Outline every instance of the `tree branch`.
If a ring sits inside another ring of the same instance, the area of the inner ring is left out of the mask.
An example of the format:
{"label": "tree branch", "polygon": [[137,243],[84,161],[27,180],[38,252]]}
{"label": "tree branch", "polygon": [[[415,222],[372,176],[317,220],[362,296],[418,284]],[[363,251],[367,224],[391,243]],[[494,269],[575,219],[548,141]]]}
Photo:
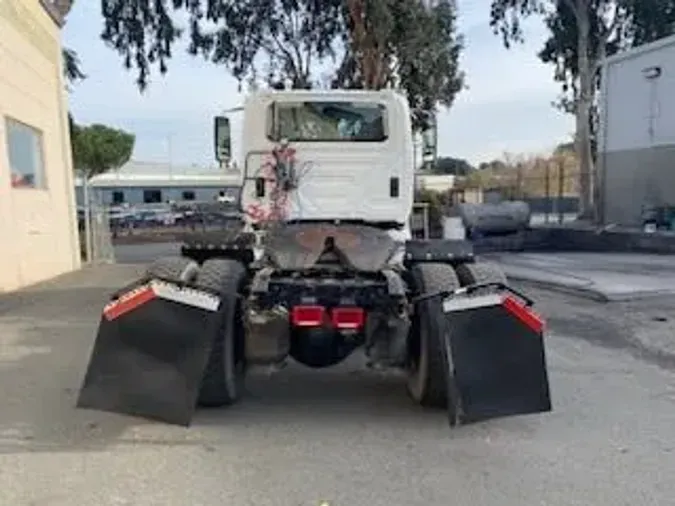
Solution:
{"label": "tree branch", "polygon": [[563,0],[564,4],[568,7],[577,19],[577,21],[579,17],[579,13],[578,6],[576,0]]}
{"label": "tree branch", "polygon": [[617,5],[615,8],[615,13],[612,21],[607,28],[605,32],[600,36],[596,53],[595,57],[595,61],[596,65],[601,60],[602,55],[606,53],[606,47],[612,35],[625,20],[625,16],[621,14],[621,7]]}

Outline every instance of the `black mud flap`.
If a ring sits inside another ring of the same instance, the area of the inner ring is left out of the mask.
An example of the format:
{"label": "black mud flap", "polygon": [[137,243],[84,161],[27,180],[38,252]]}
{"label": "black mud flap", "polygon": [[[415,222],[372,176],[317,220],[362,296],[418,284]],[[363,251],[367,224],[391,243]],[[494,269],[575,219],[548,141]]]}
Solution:
{"label": "black mud flap", "polygon": [[93,350],[77,403],[77,407],[131,415],[188,427],[195,411],[201,382],[218,325],[218,308],[221,300],[214,294],[164,281],[152,280],[139,282],[114,298],[104,308]]}
{"label": "black mud flap", "polygon": [[451,297],[444,300],[443,309],[447,321],[446,352],[451,354],[449,363],[454,371],[450,371],[449,378],[454,378],[454,386],[459,399],[458,423],[468,423],[501,417],[547,412],[552,410],[543,336],[544,323],[530,307],[509,293],[496,292],[485,295]]}

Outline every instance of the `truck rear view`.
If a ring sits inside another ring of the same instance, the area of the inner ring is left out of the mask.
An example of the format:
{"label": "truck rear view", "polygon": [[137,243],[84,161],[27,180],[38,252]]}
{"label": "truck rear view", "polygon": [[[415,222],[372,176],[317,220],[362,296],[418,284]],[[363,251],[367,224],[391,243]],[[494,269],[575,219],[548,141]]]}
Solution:
{"label": "truck rear view", "polygon": [[[187,426],[197,406],[224,406],[240,401],[247,373],[256,365],[279,366],[293,361],[312,368],[332,367],[355,353],[363,353],[371,366],[400,370],[405,375],[408,395],[419,405],[445,409],[452,425],[494,417],[543,412],[551,409],[543,339],[544,326],[527,296],[511,288],[498,266],[475,259],[471,244],[463,240],[417,240],[410,237],[409,223],[414,191],[413,144],[409,109],[404,98],[391,91],[328,91],[260,92],[249,96],[244,107],[242,188],[240,206],[245,219],[240,230],[233,234],[186,237],[181,256],[157,259],[138,282],[114,295],[105,309],[78,405],[148,417]],[[215,151],[221,162],[231,156],[230,121],[221,116],[215,120]]]}

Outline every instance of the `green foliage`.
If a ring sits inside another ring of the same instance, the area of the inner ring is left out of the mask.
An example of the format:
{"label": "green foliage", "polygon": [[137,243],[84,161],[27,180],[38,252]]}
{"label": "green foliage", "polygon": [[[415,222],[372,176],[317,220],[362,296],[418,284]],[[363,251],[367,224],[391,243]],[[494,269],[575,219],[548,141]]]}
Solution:
{"label": "green foliage", "polygon": [[412,1],[410,8],[415,14],[410,24],[398,33],[397,40],[401,49],[396,56],[401,60],[398,69],[400,79],[397,85],[406,91],[408,100],[414,112],[414,128],[422,129],[428,126],[426,121],[430,113],[434,113],[437,104],[449,109],[453,105],[456,95],[464,88],[464,76],[459,67],[459,59],[463,45],[463,38],[457,34],[457,11],[454,1],[442,0],[435,3],[430,10],[424,12],[418,11],[420,2]]}
{"label": "green foliage", "polygon": [[80,81],[86,79],[86,76],[81,69],[81,63],[77,54],[74,50],[65,47],[62,52],[63,64],[63,74],[66,81],[70,86]]}
{"label": "green foliage", "polygon": [[[671,0],[588,0],[588,14],[590,22],[590,34],[589,55],[594,62],[606,55],[610,56],[621,50],[651,42],[672,34],[675,21],[675,2]],[[562,96],[556,105],[566,112],[574,113],[576,82],[579,77],[578,31],[576,17],[568,2],[561,0],[556,2],[555,9],[546,15],[544,21],[551,34],[538,54],[542,62],[552,64],[555,68],[554,78],[562,85]],[[594,76],[596,89],[600,81],[600,69],[598,66]]]}
{"label": "green foliage", "polygon": [[189,38],[189,52],[194,55],[201,55],[215,63],[224,64],[240,82],[257,78],[260,70],[257,66],[260,56],[267,57],[265,73],[268,83],[276,84],[287,77],[295,88],[305,88],[311,85],[311,66],[318,61],[333,54],[332,44],[341,29],[340,0],[102,0],[102,11],[105,23],[102,38],[121,55],[127,68],[138,70],[137,81],[142,91],[147,86],[153,66],[163,74],[167,71],[173,48],[185,30],[176,20],[178,14],[187,14],[187,31]]}
{"label": "green foliage", "polygon": [[94,124],[87,126],[77,125],[69,115],[71,134],[71,143],[73,150],[73,165],[76,170],[84,173],[87,178],[118,168],[125,164],[131,157],[135,142],[135,136],[125,131],[100,124]]}
{"label": "green foliage", "polygon": [[[579,78],[579,36],[578,21],[574,9],[579,5],[584,6],[589,20],[589,51],[588,56],[594,65],[606,55],[611,55],[621,50],[651,42],[671,34],[675,25],[675,0],[492,0],[490,23],[494,30],[501,35],[507,49],[513,43],[522,41],[522,20],[532,15],[541,15],[550,33],[538,55],[542,62],[554,65],[554,79],[561,83],[562,94],[556,106],[569,113],[574,113],[578,89],[577,82]],[[600,68],[595,66],[595,87],[599,86]]]}
{"label": "green foliage", "polygon": [[592,206],[598,202],[597,190],[600,183],[594,168],[597,122],[598,124],[596,97],[600,79],[600,64],[606,56],[620,50],[650,42],[672,33],[675,20],[675,0],[491,0],[490,23],[496,33],[501,34],[506,47],[515,42],[522,41],[521,23],[523,18],[534,15],[542,15],[550,34],[539,54],[540,60],[555,65],[554,79],[562,84],[562,94],[557,105],[560,109],[576,115],[575,146],[580,166],[580,212],[584,217],[597,218],[598,209]]}
{"label": "green foliage", "polygon": [[579,196],[579,165],[573,148],[568,144],[561,144],[549,155],[523,155],[517,156],[506,153],[503,158],[483,163],[464,180],[464,188],[481,188],[485,190],[493,190],[498,189],[503,196],[518,199],[526,197],[540,197],[557,193]]}
{"label": "green foliage", "polygon": [[333,87],[375,89],[391,87],[403,90],[413,111],[413,126],[417,131],[427,128],[437,106],[451,107],[456,96],[464,88],[464,76],[459,67],[459,58],[463,45],[463,39],[457,32],[457,10],[454,0],[442,0],[429,7],[418,0],[352,0],[346,2],[348,6],[345,15],[347,31],[343,34],[346,50],[333,82]]}
{"label": "green foliage", "polygon": [[[146,89],[153,69],[165,74],[177,41],[186,32],[189,38],[189,52],[226,66],[239,81],[258,82],[261,78],[272,87],[283,88],[286,81],[293,88],[309,88],[320,84],[312,73],[315,63],[331,60],[336,62],[324,82],[336,87],[377,89],[391,87],[404,90],[413,110],[414,128],[423,129],[438,105],[450,107],[464,84],[458,61],[463,39],[456,34],[456,9],[454,0],[441,0],[428,8],[419,0],[101,0],[104,20],[103,40],[121,55],[127,68],[137,71],[137,82],[141,90]],[[187,26],[180,26],[177,20],[180,14],[188,17]]]}
{"label": "green foliage", "polygon": [[476,170],[467,160],[449,157],[440,157],[436,160],[435,165],[432,169],[432,172],[436,174],[447,174],[459,176],[465,176]]}

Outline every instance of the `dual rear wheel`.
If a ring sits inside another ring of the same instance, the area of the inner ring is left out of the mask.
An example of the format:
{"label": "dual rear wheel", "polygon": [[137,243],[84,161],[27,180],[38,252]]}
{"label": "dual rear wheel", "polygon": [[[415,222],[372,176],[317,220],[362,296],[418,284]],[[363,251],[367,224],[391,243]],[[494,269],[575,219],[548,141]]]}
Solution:
{"label": "dual rear wheel", "polygon": [[247,271],[240,262],[228,259],[209,259],[200,266],[192,260],[182,257],[165,257],[157,260],[148,267],[146,274],[170,281],[188,282],[196,288],[219,295],[221,300],[217,315],[218,323],[218,331],[214,333],[206,369],[202,378],[198,401],[199,405],[205,407],[219,407],[233,404],[238,401],[242,393],[245,374],[245,361],[243,329],[240,324],[241,303],[238,293]]}
{"label": "dual rear wheel", "polygon": [[[160,258],[148,267],[147,274],[165,279],[188,282],[207,291],[218,293],[222,301],[218,312],[219,330],[214,336],[207,366],[202,379],[198,403],[202,406],[213,407],[229,405],[238,401],[242,393],[246,367],[245,360],[243,328],[239,323],[241,319],[241,302],[238,294],[246,275],[246,269],[241,263],[228,259],[209,259],[200,266],[190,259],[178,257]],[[409,346],[409,358],[407,390],[414,401],[425,407],[448,409],[451,420],[458,421],[461,411],[460,400],[452,375],[447,373],[454,369],[450,352],[445,349],[447,327],[445,321],[440,298],[431,298],[422,302],[416,307]],[[475,262],[454,266],[438,263],[426,263],[415,265],[410,273],[419,293],[432,293],[455,289],[476,283],[495,282],[506,282],[505,276],[497,266],[491,263]]]}
{"label": "dual rear wheel", "polygon": [[[446,333],[452,330],[447,328],[440,298],[436,297],[421,301],[415,309],[409,349],[409,364],[407,382],[407,391],[414,401],[425,407],[447,409],[451,423],[458,424],[461,416],[461,400],[453,376],[454,367],[450,350],[446,348]],[[479,283],[497,282],[506,283],[506,278],[499,267],[494,264],[486,262],[460,264],[454,267],[448,264],[434,263],[424,263],[413,266],[411,276],[419,293],[430,294]]]}

